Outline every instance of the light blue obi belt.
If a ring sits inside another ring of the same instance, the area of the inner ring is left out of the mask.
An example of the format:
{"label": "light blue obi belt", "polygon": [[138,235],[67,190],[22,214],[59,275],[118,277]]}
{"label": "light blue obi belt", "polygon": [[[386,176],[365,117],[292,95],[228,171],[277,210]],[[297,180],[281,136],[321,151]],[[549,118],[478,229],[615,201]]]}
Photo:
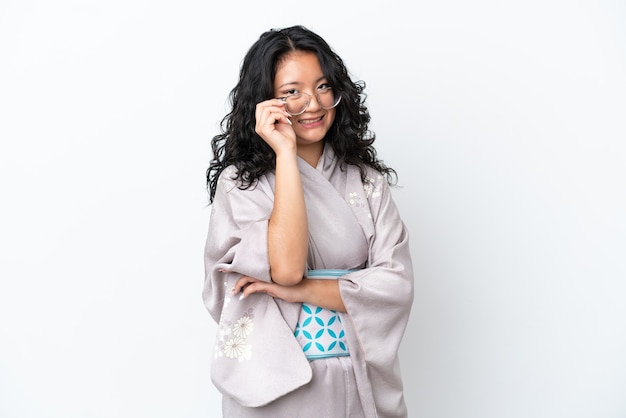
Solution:
{"label": "light blue obi belt", "polygon": [[[305,355],[309,359],[317,359],[341,356],[349,356],[349,351],[345,336],[345,332],[339,315],[336,311],[319,307],[307,303],[303,303],[294,334],[302,349]],[[324,269],[322,270],[308,270],[307,277],[332,279],[334,277],[339,277],[355,270]]]}

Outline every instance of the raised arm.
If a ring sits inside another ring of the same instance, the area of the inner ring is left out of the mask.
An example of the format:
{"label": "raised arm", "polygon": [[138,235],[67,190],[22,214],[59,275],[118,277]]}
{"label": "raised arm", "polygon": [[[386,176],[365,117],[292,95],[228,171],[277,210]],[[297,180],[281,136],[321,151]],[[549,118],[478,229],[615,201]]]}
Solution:
{"label": "raised arm", "polygon": [[268,239],[268,248],[272,281],[287,286],[297,284],[302,280],[306,266],[306,260],[308,249],[308,229],[306,211],[301,180],[295,150],[292,156],[289,152],[277,153],[275,192],[274,206],[269,220]]}
{"label": "raised arm", "polygon": [[272,281],[285,286],[290,286],[300,283],[304,276],[308,247],[308,227],[302,183],[298,165],[296,137],[287,114],[284,110],[284,104],[277,100],[268,100],[257,105],[256,112],[256,131],[272,148],[276,155],[276,163],[274,201],[273,209],[269,220],[268,233],[268,252]]}

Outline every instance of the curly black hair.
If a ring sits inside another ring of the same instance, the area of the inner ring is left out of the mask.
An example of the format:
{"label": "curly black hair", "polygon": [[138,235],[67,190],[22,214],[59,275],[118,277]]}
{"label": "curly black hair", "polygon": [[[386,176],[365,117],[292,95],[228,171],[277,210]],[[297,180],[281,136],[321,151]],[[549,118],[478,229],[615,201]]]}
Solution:
{"label": "curly black hair", "polygon": [[275,152],[255,131],[255,104],[272,98],[274,94],[273,84],[277,66],[285,55],[294,51],[309,51],[315,53],[325,76],[330,84],[341,96],[341,102],[337,108],[335,120],[324,140],[326,145],[330,145],[342,164],[349,164],[359,167],[362,178],[366,178],[366,165],[386,176],[388,183],[393,184],[397,177],[395,170],[387,166],[379,159],[373,144],[376,135],[368,129],[370,115],[365,104],[364,81],[352,81],[342,60],[331,48],[323,38],[303,26],[294,26],[282,29],[272,29],[263,33],[248,51],[241,66],[238,84],[231,91],[229,97],[231,111],[220,121],[221,134],[214,136],[211,142],[213,157],[206,172],[207,184],[212,204],[219,176],[226,167],[233,165],[237,168],[236,178],[240,181],[242,189],[249,188],[260,176],[275,169]]}

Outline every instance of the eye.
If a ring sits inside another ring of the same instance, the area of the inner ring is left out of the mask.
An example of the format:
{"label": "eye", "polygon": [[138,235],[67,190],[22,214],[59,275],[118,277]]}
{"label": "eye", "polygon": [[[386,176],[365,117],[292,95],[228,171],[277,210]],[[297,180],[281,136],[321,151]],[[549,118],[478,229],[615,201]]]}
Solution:
{"label": "eye", "polygon": [[332,87],[329,83],[321,83],[317,88],[318,91],[326,91],[333,88]]}
{"label": "eye", "polygon": [[289,96],[294,95],[300,92],[297,91],[299,90],[294,89],[290,89],[283,92],[281,93],[285,96]]}

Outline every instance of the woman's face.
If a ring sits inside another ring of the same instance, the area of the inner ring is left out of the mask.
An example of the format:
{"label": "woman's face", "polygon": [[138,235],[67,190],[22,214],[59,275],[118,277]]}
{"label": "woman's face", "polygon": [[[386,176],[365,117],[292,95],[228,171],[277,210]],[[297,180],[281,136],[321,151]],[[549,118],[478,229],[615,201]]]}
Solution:
{"label": "woman's face", "polygon": [[321,142],[330,128],[335,118],[337,108],[325,109],[320,105],[315,94],[328,86],[328,82],[323,73],[316,54],[311,52],[295,51],[283,57],[278,65],[274,81],[274,97],[281,98],[297,93],[305,93],[311,95],[309,105],[302,114],[290,117],[295,134],[298,147],[304,146]]}

